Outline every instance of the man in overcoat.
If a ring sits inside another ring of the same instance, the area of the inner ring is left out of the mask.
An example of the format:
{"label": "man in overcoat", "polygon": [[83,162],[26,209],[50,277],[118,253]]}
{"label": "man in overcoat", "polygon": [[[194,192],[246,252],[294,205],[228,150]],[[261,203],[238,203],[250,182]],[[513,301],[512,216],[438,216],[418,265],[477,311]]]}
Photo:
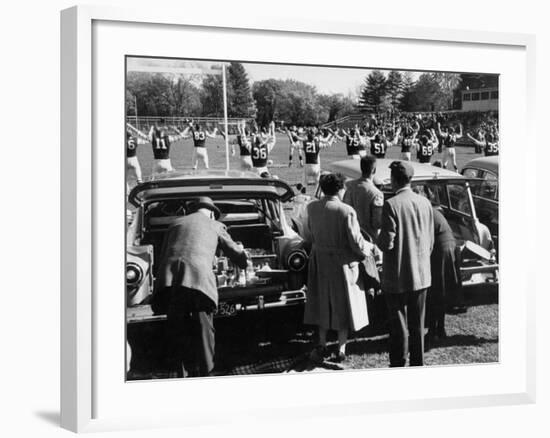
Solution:
{"label": "man in overcoat", "polygon": [[339,349],[335,359],[340,361],[345,358],[345,349],[349,330],[356,331],[369,324],[364,290],[359,283],[359,264],[366,256],[372,256],[373,245],[362,237],[354,209],[341,201],[344,187],[344,176],[336,174],[328,174],[321,178],[320,185],[324,195],[323,199],[310,203],[307,208],[308,232],[306,238],[311,244],[311,249],[308,272],[308,286],[304,317],[304,323],[318,326],[319,342],[318,346],[311,354],[312,360],[319,361],[326,355],[326,337],[328,330],[334,330],[338,332]]}
{"label": "man in overcoat", "polygon": [[383,252],[382,290],[386,297],[390,321],[390,367],[404,366],[410,349],[410,366],[421,366],[424,362],[424,326],[426,294],[431,282],[430,257],[434,243],[434,227],[432,206],[429,200],[411,190],[410,184],[414,171],[411,165],[404,161],[393,161],[391,165],[391,183],[396,195],[385,202],[383,209],[381,231],[378,240],[378,246]]}
{"label": "man in overcoat", "polygon": [[167,331],[169,350],[169,361],[182,377],[206,376],[213,370],[215,343],[213,320],[213,314],[218,304],[218,294],[213,267],[213,262],[217,249],[221,248],[224,254],[242,269],[247,267],[247,253],[232,240],[223,224],[217,221],[221,213],[209,197],[200,197],[191,204],[188,215],[175,221],[166,233],[160,255],[157,279],[157,293],[166,294],[167,304]]}

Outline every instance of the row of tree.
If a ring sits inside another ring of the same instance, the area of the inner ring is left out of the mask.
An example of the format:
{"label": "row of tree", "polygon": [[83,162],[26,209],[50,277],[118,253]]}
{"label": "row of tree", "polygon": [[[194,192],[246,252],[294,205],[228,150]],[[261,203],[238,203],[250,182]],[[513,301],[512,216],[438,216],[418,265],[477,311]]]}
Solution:
{"label": "row of tree", "polygon": [[[126,93],[126,99],[127,115],[133,115],[137,114],[144,116],[219,117],[223,115],[223,87],[221,75],[205,75],[201,76],[193,75],[187,76],[167,74],[142,72],[129,72],[127,76]],[[231,63],[227,70],[228,78],[227,82],[228,94],[228,113],[230,117],[254,117],[256,112],[246,71],[241,63]]]}
{"label": "row of tree", "polygon": [[[475,88],[498,85],[498,77],[494,75],[439,73],[422,73],[415,82],[411,73],[392,70],[386,75],[377,69],[367,74],[358,99],[340,94],[322,94],[312,85],[293,80],[269,79],[255,82],[252,88],[245,69],[241,63],[233,62],[227,68],[228,116],[254,118],[263,126],[273,120],[283,121],[287,124],[321,124],[358,112],[427,111],[442,111],[455,108],[460,105],[460,90],[468,87]],[[201,77],[173,76],[158,73],[128,72],[126,102],[128,115],[155,116],[206,117],[221,117],[223,113],[223,85],[221,75],[206,75]]]}
{"label": "row of tree", "polygon": [[[232,62],[227,70],[228,117],[256,118],[259,124],[267,124],[272,120],[283,121],[289,124],[312,124],[323,123],[356,112],[355,102],[351,97],[340,94],[319,94],[314,86],[299,81],[271,79],[255,82],[252,88],[242,63]],[[174,76],[157,73],[129,72],[127,79],[126,96],[127,114],[131,116],[136,114],[144,116],[219,117],[223,114],[223,90],[222,77],[218,75],[205,75],[201,77],[185,76]]]}
{"label": "row of tree", "polygon": [[410,72],[391,70],[386,77],[380,70],[373,70],[365,79],[357,105],[359,112],[390,112],[403,111],[407,112],[428,111],[443,111],[461,108],[461,91],[470,88],[498,87],[498,75],[476,74],[464,74],[433,72],[421,74],[415,82]]}

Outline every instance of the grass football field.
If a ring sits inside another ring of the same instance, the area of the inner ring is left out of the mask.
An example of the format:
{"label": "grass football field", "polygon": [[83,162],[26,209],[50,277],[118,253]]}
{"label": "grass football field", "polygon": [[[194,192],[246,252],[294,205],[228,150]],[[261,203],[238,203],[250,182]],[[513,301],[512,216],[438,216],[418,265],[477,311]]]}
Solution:
{"label": "grass football field", "polygon": [[[298,167],[298,156],[297,151],[294,152],[293,165],[288,168],[289,141],[285,134],[278,134],[276,144],[269,157],[273,162],[270,172],[290,184],[295,184],[303,181],[303,168]],[[176,169],[190,170],[192,167],[193,145],[191,138],[173,143],[171,147],[171,158],[172,166]],[[225,144],[222,136],[215,139],[207,139],[207,147],[211,169],[225,169]],[[150,177],[154,160],[150,144],[140,144],[138,148],[137,155],[141,166],[144,179]],[[346,159],[347,155],[344,142],[337,142],[330,148],[320,151],[321,169],[324,163]],[[474,151],[474,147],[457,147],[457,162],[459,169],[470,160],[478,156]],[[235,169],[240,169],[238,147],[235,147],[236,151],[235,156],[230,156],[230,168]],[[389,149],[386,156],[390,158],[400,159],[400,147],[394,147]],[[436,152],[432,160],[443,159],[443,155]],[[131,186],[136,182],[130,181]]]}

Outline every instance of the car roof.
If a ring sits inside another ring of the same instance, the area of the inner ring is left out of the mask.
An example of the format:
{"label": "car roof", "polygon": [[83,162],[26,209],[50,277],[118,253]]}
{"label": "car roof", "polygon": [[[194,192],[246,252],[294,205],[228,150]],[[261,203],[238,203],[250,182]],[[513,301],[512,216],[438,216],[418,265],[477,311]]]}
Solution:
{"label": "car roof", "polygon": [[226,196],[257,196],[275,198],[286,202],[294,196],[292,188],[284,181],[274,178],[261,178],[256,173],[233,170],[209,170],[205,171],[177,171],[159,175],[134,187],[127,197],[133,205],[138,206],[143,202],[165,199],[177,199],[183,197],[209,196],[213,198],[222,198]]}
{"label": "car roof", "polygon": [[151,181],[168,180],[179,180],[202,179],[206,178],[211,179],[234,178],[258,179],[262,178],[257,173],[249,171],[216,169],[209,169],[207,170],[203,169],[199,170],[181,169],[177,169],[171,172],[167,172],[154,175],[150,178]]}
{"label": "car roof", "polygon": [[[465,179],[462,175],[453,171],[428,164],[420,163],[413,161],[407,161],[414,171],[414,175],[412,181],[431,179]],[[355,179],[361,177],[360,160],[354,159],[349,159],[331,163],[326,166],[326,169],[332,172],[339,172],[349,178]],[[378,184],[389,184],[391,180],[389,167],[391,163],[398,160],[388,159],[377,159],[376,166],[375,182]]]}
{"label": "car roof", "polygon": [[487,157],[481,157],[470,160],[462,169],[469,168],[474,168],[478,169],[487,170],[497,175],[499,174],[499,156],[489,156]]}

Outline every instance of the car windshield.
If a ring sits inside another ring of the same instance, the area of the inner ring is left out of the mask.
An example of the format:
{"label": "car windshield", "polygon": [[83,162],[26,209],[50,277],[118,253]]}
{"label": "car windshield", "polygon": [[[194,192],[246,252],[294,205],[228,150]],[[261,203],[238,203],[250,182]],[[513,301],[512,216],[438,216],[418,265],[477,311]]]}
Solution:
{"label": "car windshield", "polygon": [[470,185],[472,189],[472,194],[479,197],[492,200],[498,200],[498,181],[495,179],[488,179],[483,180],[471,181]]}
{"label": "car windshield", "polygon": [[[215,204],[221,213],[219,220],[227,225],[241,225],[259,223],[265,223],[266,219],[273,223],[279,227],[279,212],[276,201],[263,198],[258,199],[244,198],[237,199],[214,199]],[[182,217],[189,213],[193,199],[170,199],[151,202],[146,205],[144,210],[145,224],[146,228],[158,226],[168,226],[179,217]]]}
{"label": "car windshield", "polygon": [[462,172],[463,175],[468,178],[479,178],[480,176],[480,172],[478,169],[470,168],[464,168]]}

